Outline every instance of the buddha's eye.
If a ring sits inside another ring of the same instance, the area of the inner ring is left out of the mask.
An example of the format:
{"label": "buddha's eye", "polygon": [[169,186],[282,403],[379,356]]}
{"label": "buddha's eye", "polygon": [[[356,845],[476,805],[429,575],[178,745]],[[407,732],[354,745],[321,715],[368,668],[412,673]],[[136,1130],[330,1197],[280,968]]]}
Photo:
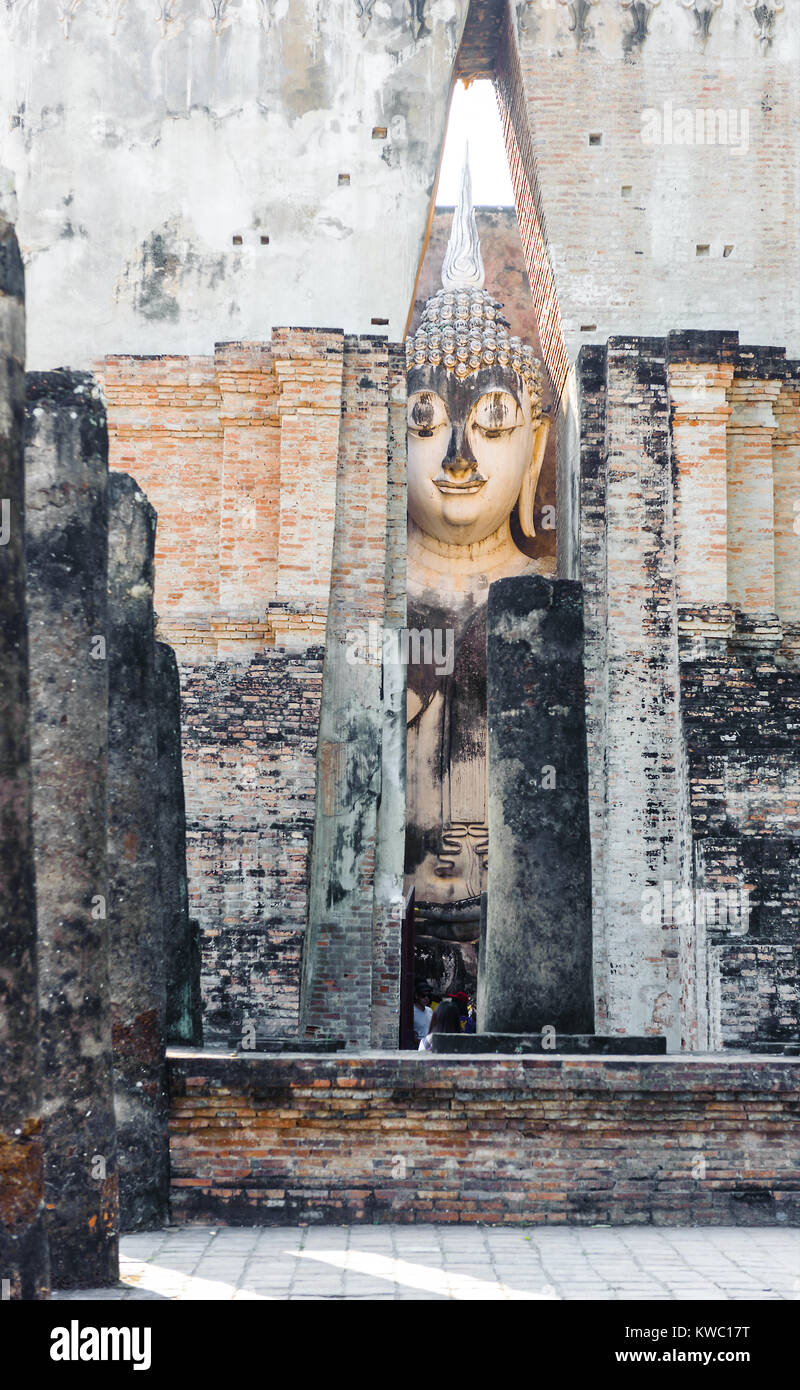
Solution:
{"label": "buddha's eye", "polygon": [[417,437],[430,438],[440,429],[450,423],[443,399],[433,392],[420,392],[409,398],[407,420],[409,431]]}
{"label": "buddha's eye", "polygon": [[518,403],[510,393],[501,391],[485,393],[474,408],[472,422],[482,436],[489,438],[499,438],[523,423],[522,414]]}

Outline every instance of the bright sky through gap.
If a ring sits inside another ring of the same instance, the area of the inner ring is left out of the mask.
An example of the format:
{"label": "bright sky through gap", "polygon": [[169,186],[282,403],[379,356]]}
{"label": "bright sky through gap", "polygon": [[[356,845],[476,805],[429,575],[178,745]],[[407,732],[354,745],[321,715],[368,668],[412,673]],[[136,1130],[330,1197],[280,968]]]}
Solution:
{"label": "bright sky through gap", "polygon": [[493,84],[487,80],[479,80],[466,89],[461,82],[457,84],[453,93],[436,201],[438,206],[452,206],[458,202],[465,141],[469,140],[473,201],[476,206],[513,206],[514,198],[503,139],[501,123]]}

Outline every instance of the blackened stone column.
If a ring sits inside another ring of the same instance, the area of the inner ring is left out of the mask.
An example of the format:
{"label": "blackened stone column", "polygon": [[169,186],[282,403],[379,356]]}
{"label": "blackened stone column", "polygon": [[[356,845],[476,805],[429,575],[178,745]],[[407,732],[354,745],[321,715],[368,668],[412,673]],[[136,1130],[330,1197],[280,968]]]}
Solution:
{"label": "blackened stone column", "polygon": [[166,982],[166,1029],[168,1042],[201,1045],[199,949],[196,924],[189,917],[185,838],[185,806],[181,754],[180,680],[175,653],[167,644],[156,642],[155,663],[158,801],[157,805],[158,823],[157,842],[160,891],[164,936]]}
{"label": "blackened stone column", "polygon": [[120,1218],[122,1231],[158,1226],[167,1219],[168,1164],[165,1071],[165,979],[164,942],[156,842],[158,805],[153,592],[156,513],[131,477],[113,471],[109,476],[109,559],[108,620],[109,696],[108,833],[112,1019],[120,1180]]}
{"label": "blackened stone column", "polygon": [[40,1120],[40,1081],[35,900],[28,721],[29,717],[28,644],[25,602],[23,457],[25,324],[23,266],[13,230],[0,213],[0,1055],[0,1298],[39,1299],[48,1297],[49,1276],[44,1214],[44,1178]]}
{"label": "blackened stone column", "polygon": [[56,371],[28,376],[26,434],[26,532],[30,644],[31,744],[38,917],[39,981],[47,1215],[53,1287],[72,1288],[108,1285],[118,1280],[118,1188],[111,1046],[106,819],[108,668],[106,656],[107,522],[107,439],[105,411],[91,375]]}
{"label": "blackened stone column", "polygon": [[584,691],[582,587],[578,582],[526,576],[499,580],[490,587],[487,620],[487,651],[489,751],[489,842],[486,939],[480,970],[478,1021],[481,1032],[532,1033],[549,1026],[563,1034],[592,1034],[593,1024],[590,852]]}

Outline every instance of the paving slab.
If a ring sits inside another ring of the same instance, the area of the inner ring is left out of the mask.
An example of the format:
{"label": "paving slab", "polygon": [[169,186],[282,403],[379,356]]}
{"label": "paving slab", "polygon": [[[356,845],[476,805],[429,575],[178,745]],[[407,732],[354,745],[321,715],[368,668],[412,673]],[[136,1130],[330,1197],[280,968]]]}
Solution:
{"label": "paving slab", "polygon": [[614,1228],[530,1230],[473,1226],[466,1230],[432,1226],[419,1228],[377,1227],[167,1228],[121,1237],[121,1281],[115,1287],[55,1293],[54,1300],[290,1301],[423,1299],[433,1301],[598,1300],[800,1300],[800,1231],[777,1231],[771,1228]]}

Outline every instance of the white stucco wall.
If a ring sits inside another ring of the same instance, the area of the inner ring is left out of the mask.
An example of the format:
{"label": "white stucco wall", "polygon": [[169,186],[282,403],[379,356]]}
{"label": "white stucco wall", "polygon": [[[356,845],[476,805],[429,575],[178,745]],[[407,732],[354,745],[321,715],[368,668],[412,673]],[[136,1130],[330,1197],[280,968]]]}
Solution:
{"label": "white stucco wall", "polygon": [[[0,10],[0,160],[15,176],[19,198],[18,232],[27,266],[30,367],[87,366],[106,352],[209,353],[215,340],[267,338],[274,324],[312,324],[402,337],[413,292],[444,132],[450,80],[469,0],[9,0]],[[742,340],[800,348],[800,3],[790,0],[775,14],[770,43],[760,43],[755,13],[743,0],[722,0],[713,12],[705,45],[695,35],[695,13],[679,0],[661,0],[651,8],[648,36],[639,44],[629,42],[634,13],[618,0],[595,0],[581,45],[569,27],[575,7],[561,0],[513,0],[546,225],[568,350],[621,333],[662,334],[676,328],[738,328]],[[698,144],[674,120],[684,113],[728,113],[728,141]]]}
{"label": "white stucco wall", "polygon": [[604,343],[612,335],[662,335],[676,329],[739,330],[741,342],[785,346],[790,356],[800,356],[800,4],[793,0],[758,7],[773,15],[770,42],[760,42],[756,12],[743,0],[716,0],[704,42],[696,21],[714,1],[657,0],[649,5],[648,35],[639,43],[632,41],[633,11],[620,0],[592,0],[581,44],[569,27],[578,6],[559,0],[517,0],[515,7],[527,101],[550,252],[568,352],[573,361],[582,343]]}
{"label": "white stucco wall", "polygon": [[[30,368],[87,367],[105,353],[210,353],[216,340],[265,339],[274,324],[313,324],[402,337],[414,287],[445,126],[451,74],[468,0],[427,0],[421,32],[410,0],[11,0],[0,9],[0,159],[15,175],[19,205],[17,230],[26,261]],[[375,127],[387,127],[386,138],[372,138]]]}

